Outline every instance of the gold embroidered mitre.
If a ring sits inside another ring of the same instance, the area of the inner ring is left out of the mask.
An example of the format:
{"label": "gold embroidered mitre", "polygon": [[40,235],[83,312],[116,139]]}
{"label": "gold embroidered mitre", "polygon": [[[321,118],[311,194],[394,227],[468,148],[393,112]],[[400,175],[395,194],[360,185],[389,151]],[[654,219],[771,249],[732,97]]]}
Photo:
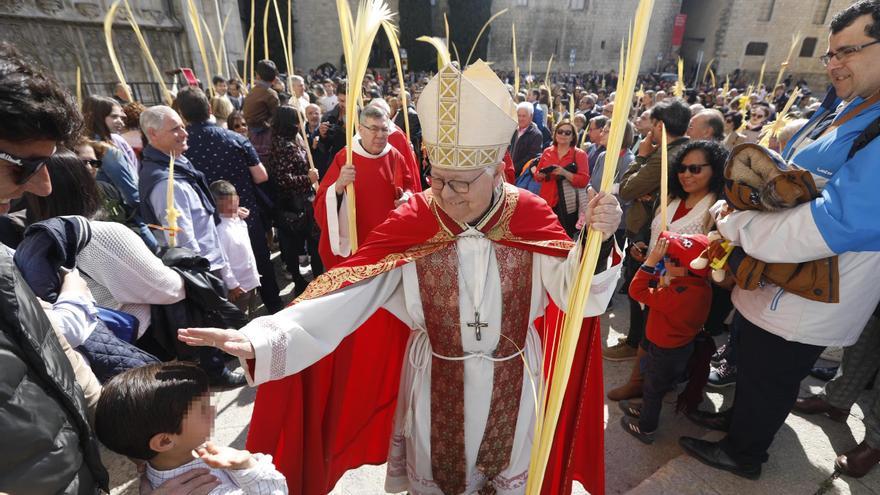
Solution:
{"label": "gold embroidered mitre", "polygon": [[447,64],[425,87],[418,100],[417,109],[422,130],[422,136],[432,167],[457,170],[474,170],[500,163],[516,126],[516,106],[505,86],[485,62],[478,60],[462,72],[452,64]]}

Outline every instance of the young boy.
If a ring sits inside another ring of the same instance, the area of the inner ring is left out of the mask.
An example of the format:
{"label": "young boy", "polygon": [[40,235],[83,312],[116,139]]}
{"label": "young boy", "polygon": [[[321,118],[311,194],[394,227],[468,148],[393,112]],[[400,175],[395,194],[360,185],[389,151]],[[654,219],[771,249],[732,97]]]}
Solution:
{"label": "young boy", "polygon": [[[662,232],[656,245],[631,282],[629,292],[632,298],[650,308],[646,329],[647,354],[642,362],[644,379],[642,404],[638,405],[625,400],[618,403],[624,414],[621,423],[625,430],[646,444],[652,443],[658,425],[663,396],[674,386],[685,370],[694,346],[693,341],[707,319],[713,293],[707,279],[708,268],[698,271],[689,268],[691,261],[699,256],[709,245],[708,237],[699,234],[684,235],[667,232]],[[664,260],[665,274],[658,279],[657,264]]]}
{"label": "young boy", "polygon": [[247,225],[240,217],[239,208],[239,197],[235,188],[229,181],[219,180],[209,185],[221,218],[221,223],[217,226],[222,247],[228,259],[232,273],[240,285],[241,292],[230,292],[229,299],[233,302],[243,311],[249,314],[256,310],[256,292],[261,283],[254,254],[250,242]]}
{"label": "young boy", "polygon": [[208,440],[213,428],[215,410],[211,403],[207,375],[198,367],[186,363],[173,362],[155,364],[129,370],[116,376],[105,384],[96,409],[95,430],[99,440],[112,451],[133,458],[147,461],[145,474],[153,490],[167,480],[192,470],[207,467],[220,484],[214,489],[231,494],[284,494],[288,492],[285,477],[274,468],[271,456],[216,445]]}

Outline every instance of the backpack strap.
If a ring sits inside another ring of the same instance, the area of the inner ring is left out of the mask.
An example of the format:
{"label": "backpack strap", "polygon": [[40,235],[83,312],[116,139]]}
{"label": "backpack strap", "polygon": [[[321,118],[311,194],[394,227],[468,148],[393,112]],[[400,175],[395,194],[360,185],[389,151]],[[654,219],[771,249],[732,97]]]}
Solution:
{"label": "backpack strap", "polygon": [[847,156],[847,160],[851,159],[856,153],[865,147],[880,134],[880,117],[871,122],[854,141]]}

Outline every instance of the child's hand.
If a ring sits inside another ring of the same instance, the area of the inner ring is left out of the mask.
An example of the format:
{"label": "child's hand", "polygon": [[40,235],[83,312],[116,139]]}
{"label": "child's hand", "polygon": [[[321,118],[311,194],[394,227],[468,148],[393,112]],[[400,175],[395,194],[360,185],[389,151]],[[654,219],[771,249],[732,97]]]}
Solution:
{"label": "child's hand", "polygon": [[237,470],[254,468],[255,462],[251,453],[245,450],[239,450],[229,447],[215,445],[213,442],[209,441],[202,446],[195,449],[195,457],[199,458],[209,466],[216,469],[230,469]]}
{"label": "child's hand", "polygon": [[657,240],[657,242],[654,248],[647,257],[645,261],[645,265],[650,266],[655,266],[666,254],[668,247],[668,241],[663,238]]}
{"label": "child's hand", "polygon": [[244,220],[247,219],[250,213],[249,209],[248,209],[244,207],[239,207],[237,213],[240,219]]}

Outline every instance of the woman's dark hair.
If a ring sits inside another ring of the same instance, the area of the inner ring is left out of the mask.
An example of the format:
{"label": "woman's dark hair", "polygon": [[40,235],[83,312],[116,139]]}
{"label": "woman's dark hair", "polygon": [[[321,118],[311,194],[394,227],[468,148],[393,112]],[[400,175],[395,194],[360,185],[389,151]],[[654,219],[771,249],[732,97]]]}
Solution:
{"label": "woman's dark hair", "polygon": [[26,60],[11,43],[1,42],[0,47],[0,120],[3,124],[0,128],[0,139],[11,141],[39,140],[43,139],[69,143],[74,140],[82,125],[82,117],[74,100],[58,81],[30,60]]}
{"label": "woman's dark hair", "polygon": [[177,362],[168,362],[149,365],[128,370],[112,378],[104,386],[95,411],[95,432],[99,440],[114,452],[137,459],[150,460],[159,453],[150,448],[150,440],[157,434],[181,434],[184,418],[194,403],[209,393],[208,378],[204,371],[194,365]]}
{"label": "woman's dark hair", "polygon": [[110,136],[111,132],[106,123],[106,117],[112,113],[114,107],[121,107],[119,103],[112,99],[104,96],[90,95],[85,100],[83,104],[84,118],[86,130],[90,137],[98,136],[101,140],[110,141]]}
{"label": "woman's dark hair", "polygon": [[736,111],[729,111],[724,115],[725,121],[728,119],[732,120],[732,123],[734,131],[740,127],[742,123],[743,117],[741,113]]}
{"label": "woman's dark hair", "polygon": [[287,139],[294,139],[299,132],[299,116],[297,110],[290,105],[281,106],[277,109],[271,125],[274,135]]}
{"label": "woman's dark hair", "polygon": [[723,172],[728,156],[728,151],[719,142],[706,140],[688,141],[674,157],[669,169],[669,196],[685,200],[688,196],[679,180],[677,170],[686,156],[691,152],[698,151],[702,152],[710,168],[712,175],[709,182],[709,192],[720,198],[724,183]]}
{"label": "woman's dark hair", "polygon": [[95,215],[101,203],[101,198],[96,181],[89,171],[84,162],[73,152],[66,150],[62,150],[51,156],[46,163],[52,186],[52,193],[44,197],[26,193],[28,219],[30,223],[36,222],[64,215],[78,215],[90,218]]}
{"label": "woman's dark hair", "polygon": [[568,126],[571,130],[572,133],[570,137],[571,141],[570,146],[574,148],[577,146],[577,131],[575,127],[572,122],[566,119],[558,123],[555,127],[552,140],[553,144],[557,146],[557,134],[560,128],[564,126]]}

